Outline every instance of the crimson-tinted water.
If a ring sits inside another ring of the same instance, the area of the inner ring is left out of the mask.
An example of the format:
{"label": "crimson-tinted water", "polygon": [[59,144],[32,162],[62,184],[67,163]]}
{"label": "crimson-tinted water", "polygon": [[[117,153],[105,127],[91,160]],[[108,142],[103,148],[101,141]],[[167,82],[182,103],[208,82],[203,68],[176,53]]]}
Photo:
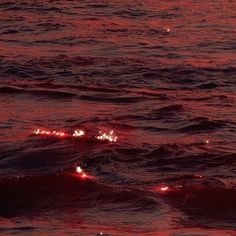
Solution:
{"label": "crimson-tinted water", "polygon": [[[203,1],[187,0],[159,1],[155,0],[137,1],[108,0],[98,1],[57,0],[24,1],[1,0],[0,5],[0,212],[0,232],[4,235],[18,234],[25,235],[96,235],[101,232],[105,235],[236,235],[236,62],[236,4],[234,0]],[[50,138],[28,135],[36,127],[42,127],[70,132],[77,128],[84,128],[91,136],[101,129],[115,129],[119,136],[118,143],[95,142],[91,139],[79,140]],[[81,179],[74,175],[75,165],[80,165],[93,179]]]}

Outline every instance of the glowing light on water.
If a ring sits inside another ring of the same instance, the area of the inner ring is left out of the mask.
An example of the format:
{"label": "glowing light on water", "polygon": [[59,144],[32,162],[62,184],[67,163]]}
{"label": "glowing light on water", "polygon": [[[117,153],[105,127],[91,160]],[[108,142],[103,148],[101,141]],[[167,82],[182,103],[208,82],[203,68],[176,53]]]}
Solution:
{"label": "glowing light on water", "polygon": [[48,130],[43,129],[39,129],[39,128],[33,131],[34,136],[35,135],[39,135],[52,136],[57,136],[62,137],[66,135],[66,133],[61,131],[52,131],[52,132]]}
{"label": "glowing light on water", "polygon": [[108,132],[105,132],[99,131],[99,134],[96,138],[99,140],[106,140],[110,142],[117,142],[117,140],[118,138],[113,130],[112,130]]}
{"label": "glowing light on water", "polygon": [[38,135],[51,135],[51,132],[48,130],[41,129],[37,129],[33,131],[33,134]]}
{"label": "glowing light on water", "polygon": [[81,167],[79,166],[76,167],[76,172],[81,174],[83,171]]}
{"label": "glowing light on water", "polygon": [[83,178],[87,178],[87,174],[84,173],[80,176]]}
{"label": "glowing light on water", "polygon": [[[68,133],[61,131],[55,131],[57,130],[49,131],[51,130],[36,128],[38,129],[33,130],[32,134],[37,135],[47,136],[56,137],[76,138],[80,138],[81,137],[86,136],[89,138],[93,139],[94,137],[93,135],[87,135],[84,130],[80,129],[74,130],[73,133]],[[113,142],[117,142],[118,138],[114,131],[115,130],[111,130],[107,132],[105,132],[99,131],[98,135],[96,136],[95,137],[97,140]]]}
{"label": "glowing light on water", "polygon": [[167,186],[163,187],[162,187],[159,189],[163,192],[165,192],[169,190],[169,187]]}
{"label": "glowing light on water", "polygon": [[204,142],[207,144],[211,143],[210,142],[208,139]]}
{"label": "glowing light on water", "polygon": [[39,129],[37,129],[33,131],[33,135],[34,134],[36,135],[41,134],[41,130]]}
{"label": "glowing light on water", "polygon": [[80,166],[77,166],[76,169],[76,173],[78,173],[81,178],[89,178],[89,177]]}
{"label": "glowing light on water", "polygon": [[154,188],[153,190],[156,192],[160,193],[164,193],[169,192],[173,190],[172,188],[166,185],[162,186],[164,185],[155,187]]}
{"label": "glowing light on water", "polygon": [[171,31],[170,28],[167,28],[166,31],[167,32],[169,33]]}
{"label": "glowing light on water", "polygon": [[194,177],[199,178],[203,178],[203,176],[199,174],[195,174],[197,175],[194,175]]}
{"label": "glowing light on water", "polygon": [[155,192],[162,194],[169,193],[177,192],[181,191],[184,187],[182,184],[179,184],[175,185],[170,185],[172,186],[163,185],[152,188]]}
{"label": "glowing light on water", "polygon": [[85,135],[85,132],[82,130],[75,130],[72,136],[75,137],[81,137]]}

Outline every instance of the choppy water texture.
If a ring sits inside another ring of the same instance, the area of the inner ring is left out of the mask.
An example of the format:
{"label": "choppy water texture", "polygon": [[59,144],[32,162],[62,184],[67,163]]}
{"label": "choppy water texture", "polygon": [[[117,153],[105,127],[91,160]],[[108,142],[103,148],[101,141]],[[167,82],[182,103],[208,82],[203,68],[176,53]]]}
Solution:
{"label": "choppy water texture", "polygon": [[[202,1],[188,0],[158,1],[154,0],[138,1],[106,0],[100,1],[54,0],[29,1],[4,1],[0,3],[0,210],[0,232],[4,235],[18,234],[27,235],[97,235],[100,231],[107,235],[196,235],[236,235],[236,63],[236,2],[232,0]],[[85,140],[58,139],[35,137],[28,134],[37,126],[68,131],[81,127],[94,134],[100,129],[115,129],[119,136],[118,143],[102,143]],[[94,179],[83,180],[72,175],[76,164],[82,166]]]}

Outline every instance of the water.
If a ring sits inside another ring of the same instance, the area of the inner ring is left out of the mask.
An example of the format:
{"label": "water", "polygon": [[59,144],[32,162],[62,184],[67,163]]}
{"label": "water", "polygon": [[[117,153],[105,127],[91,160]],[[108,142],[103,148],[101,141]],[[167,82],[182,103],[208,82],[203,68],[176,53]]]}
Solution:
{"label": "water", "polygon": [[[236,44],[236,2],[231,0],[205,1],[184,0],[180,1],[124,1],[120,0],[110,1],[54,1],[50,0],[26,1],[1,1],[0,6],[0,209],[1,233],[5,235],[97,235],[101,232],[105,235],[236,235],[236,117],[236,66],[235,62]],[[70,132],[78,128],[84,128],[92,138],[99,130],[115,130],[119,138],[117,143],[96,142],[91,139],[80,140],[34,136],[30,134],[37,127]],[[76,165],[81,166],[93,179],[82,179],[74,174]]]}

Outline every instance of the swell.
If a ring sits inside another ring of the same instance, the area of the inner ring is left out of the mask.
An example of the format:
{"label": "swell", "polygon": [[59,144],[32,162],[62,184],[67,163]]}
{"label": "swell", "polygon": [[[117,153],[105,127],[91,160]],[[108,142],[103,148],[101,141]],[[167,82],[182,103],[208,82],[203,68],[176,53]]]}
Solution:
{"label": "swell", "polygon": [[[213,173],[220,167],[222,176],[234,176],[234,165],[235,167],[234,159],[236,156],[235,152],[230,149],[221,150],[220,148],[215,149],[215,146],[210,147],[206,147],[206,144],[203,142],[193,144],[164,144],[150,150],[146,150],[144,149],[143,153],[140,151],[139,157],[136,158],[136,163],[139,168],[144,168],[151,173],[155,173],[158,175],[164,172],[168,171],[168,173],[182,173],[180,172],[191,173],[192,171],[195,173]],[[126,156],[127,160],[130,159]],[[227,144],[231,145],[232,143]]]}
{"label": "swell", "polygon": [[9,178],[0,178],[0,185],[3,192],[0,197],[1,201],[0,205],[1,213],[0,213],[2,217],[12,217],[22,215],[31,215],[46,211],[69,209],[72,207],[81,210],[101,205],[107,205],[116,204],[118,208],[123,205],[124,208],[133,208],[143,210],[147,207],[147,210],[159,206],[158,202],[147,195],[144,196],[141,191],[132,189],[124,189],[119,187],[115,187],[103,185],[91,180],[81,180],[76,175],[61,174],[57,175],[52,175],[37,177]]}
{"label": "swell", "polygon": [[[236,70],[234,57],[235,41],[235,15],[232,1],[203,2],[171,1],[122,2],[118,0],[99,3],[76,1],[35,1],[25,0],[21,2],[12,0],[0,2],[1,19],[0,34],[0,109],[0,215],[2,219],[1,233],[7,233],[5,221],[20,222],[21,226],[14,231],[32,233],[38,227],[27,227],[32,218],[42,221],[41,233],[48,234],[57,221],[67,223],[66,230],[76,230],[75,234],[83,234],[86,227],[93,230],[93,236],[103,229],[104,225],[110,225],[115,229],[114,234],[125,226],[133,230],[133,235],[155,235],[160,233],[153,230],[167,228],[172,230],[194,228],[195,232],[185,234],[204,234],[203,229],[212,228],[216,236],[223,229],[236,229],[235,202],[236,193],[235,170],[236,147],[235,140],[235,74]],[[93,138],[77,139],[61,139],[29,135],[37,127],[53,130],[62,130],[70,133],[80,127]],[[119,136],[117,143],[106,143],[94,141],[95,134],[104,129],[113,129]],[[94,178],[82,179],[74,174],[78,165]],[[120,235],[126,235],[127,231],[121,231]]]}
{"label": "swell", "polygon": [[214,182],[210,181],[210,186],[205,179],[205,184],[204,182],[196,184],[186,184],[179,190],[167,193],[166,198],[167,202],[178,209],[186,215],[188,219],[183,219],[178,222],[184,226],[199,227],[206,227],[219,228],[226,227],[229,229],[235,229],[235,215],[236,205],[234,200],[236,193],[235,188],[228,188],[222,184],[219,186],[215,185]]}
{"label": "swell", "polygon": [[[69,77],[75,81],[74,85],[81,84],[77,82],[83,82],[81,86],[86,85],[85,77],[96,78],[96,83],[102,82],[109,86],[121,86],[125,84],[129,88],[132,82],[132,88],[138,87],[142,89],[145,84],[145,88],[155,89],[156,88],[169,90],[190,89],[194,88],[198,90],[213,90],[217,89],[221,91],[225,88],[230,91],[234,90],[235,81],[234,78],[235,67],[229,64],[221,67],[203,67],[180,65],[176,66],[168,65],[164,65],[159,63],[156,65],[154,61],[144,58],[144,60],[139,60],[133,57],[121,57],[114,58],[94,56],[78,56],[74,57],[63,54],[60,54],[54,57],[41,57],[36,59],[22,58],[22,57],[13,61],[5,59],[0,60],[1,69],[1,73],[4,77],[15,76],[21,79],[28,79],[31,77],[38,79],[50,80],[56,84],[58,84],[58,77]],[[129,78],[128,82],[126,79],[127,75]],[[99,80],[101,76],[104,80]],[[211,79],[213,78],[217,78],[217,80]]]}
{"label": "swell", "polygon": [[76,94],[74,94],[70,92],[63,91],[57,90],[51,90],[29,89],[24,89],[19,87],[5,86],[4,87],[0,87],[0,93],[5,94],[27,94],[37,96],[42,96],[54,98],[63,98],[61,99],[67,98],[71,98],[76,97]]}
{"label": "swell", "polygon": [[180,132],[200,132],[213,131],[215,130],[224,128],[229,122],[218,120],[220,121],[214,120],[216,121],[207,119],[209,118],[204,118],[198,119],[200,118],[195,118],[187,122],[191,124],[189,124],[186,126],[179,129]]}
{"label": "swell", "polygon": [[[12,94],[22,94],[34,96],[38,98],[39,97],[45,97],[55,99],[78,98],[76,99],[100,103],[98,102],[109,103],[118,103],[125,104],[142,102],[146,100],[150,100],[150,98],[149,97],[139,96],[127,96],[120,94],[118,94],[112,95],[110,90],[106,89],[103,89],[104,94],[96,94],[96,96],[93,95],[95,94],[87,95],[79,95],[79,93],[78,92],[74,92],[64,91],[56,89],[52,90],[44,89],[24,89],[19,87],[7,86],[4,86],[0,87],[0,93],[9,95]],[[101,91],[102,90],[98,88],[98,92],[99,90]],[[93,90],[95,89],[91,89],[89,90]],[[107,93],[108,90],[108,95]]]}
{"label": "swell", "polygon": [[6,11],[30,11],[34,12],[34,11],[38,13],[39,11],[43,13],[46,12],[50,11],[51,12],[58,12],[58,13],[62,12],[62,9],[58,7],[54,6],[47,6],[47,4],[41,3],[34,3],[27,1],[22,2],[25,4],[20,4],[14,1],[9,1],[7,2],[2,2],[0,6],[2,8]]}

